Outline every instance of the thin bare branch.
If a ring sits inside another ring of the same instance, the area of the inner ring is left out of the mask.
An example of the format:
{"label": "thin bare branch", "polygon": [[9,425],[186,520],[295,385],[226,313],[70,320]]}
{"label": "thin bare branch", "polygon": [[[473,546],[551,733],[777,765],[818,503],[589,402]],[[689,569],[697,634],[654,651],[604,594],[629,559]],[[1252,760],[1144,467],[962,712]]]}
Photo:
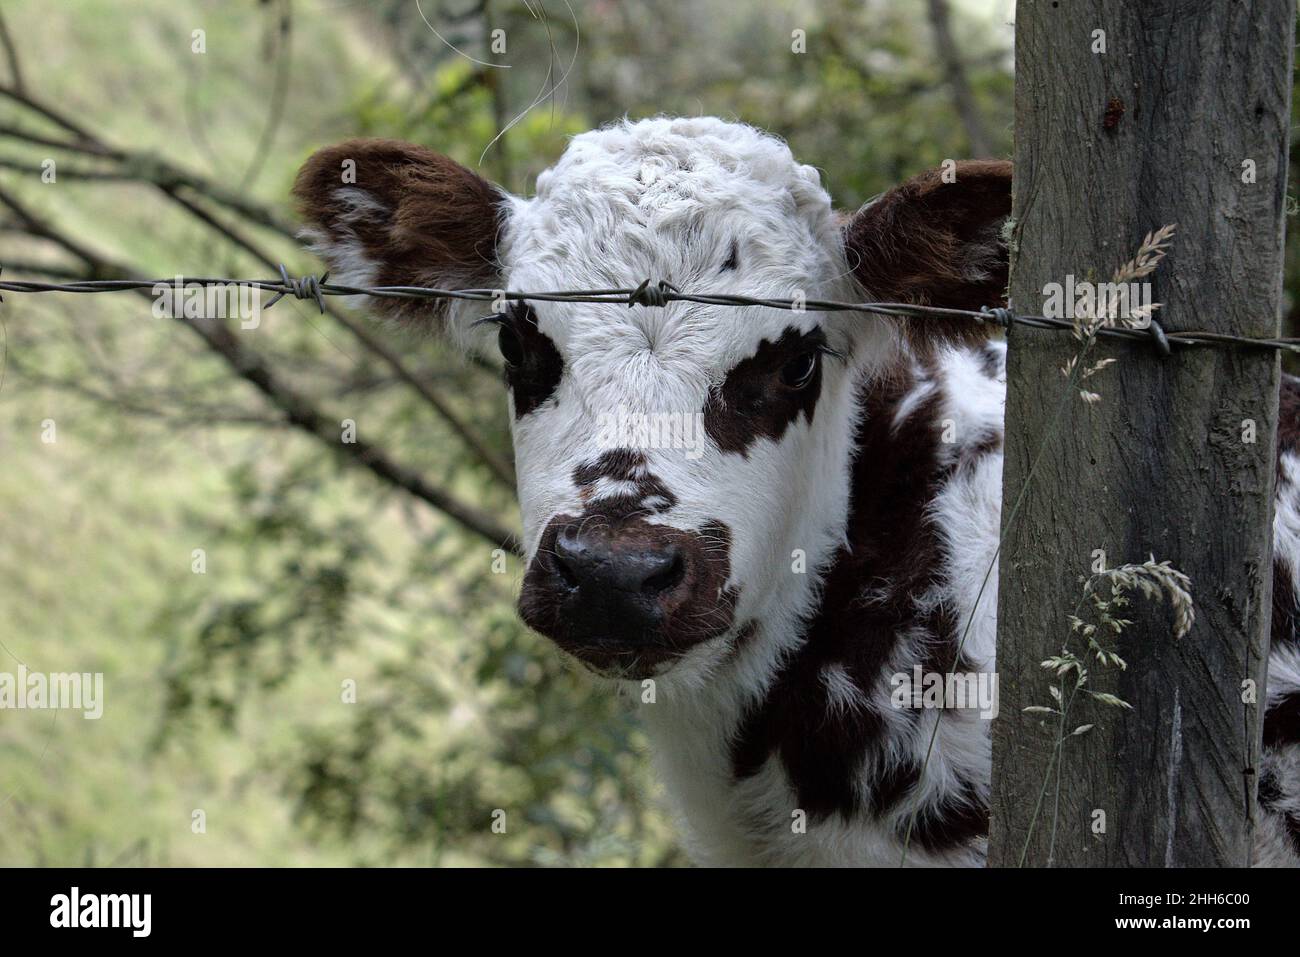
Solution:
{"label": "thin bare branch", "polygon": [[[368,350],[391,368],[427,402],[477,458],[486,465],[494,477],[510,488],[514,487],[515,475],[509,462],[489,447],[432,387],[407,367],[398,354],[361,324],[335,308],[327,308],[327,314],[342,326]],[[182,183],[148,179],[140,168],[117,170],[92,170],[61,165],[58,174],[69,179],[93,181],[138,182],[153,186],[191,215],[272,269],[276,268],[278,261],[257,244],[186,196]],[[35,176],[41,175],[39,166],[0,156],[0,167]]]}
{"label": "thin bare branch", "polygon": [[14,88],[22,92],[25,86],[19,58],[6,21],[3,15],[3,11],[0,11],[0,45],[4,50]]}
{"label": "thin bare branch", "polygon": [[[411,469],[392,460],[382,449],[358,437],[354,442],[341,442],[338,423],[319,410],[311,400],[280,379],[260,354],[244,345],[226,326],[214,321],[180,317],[175,320],[193,332],[241,378],[259,390],[285,417],[286,421],[356,464],[360,464],[390,484],[428,503],[472,532],[496,546],[520,554],[520,548],[513,534],[497,523],[496,519],[431,483]],[[109,261],[59,231],[1,188],[0,203],[8,207],[32,234],[53,241],[85,264],[91,275],[107,278],[126,277],[134,272],[129,267]],[[145,298],[150,298],[148,290],[138,290]]]}

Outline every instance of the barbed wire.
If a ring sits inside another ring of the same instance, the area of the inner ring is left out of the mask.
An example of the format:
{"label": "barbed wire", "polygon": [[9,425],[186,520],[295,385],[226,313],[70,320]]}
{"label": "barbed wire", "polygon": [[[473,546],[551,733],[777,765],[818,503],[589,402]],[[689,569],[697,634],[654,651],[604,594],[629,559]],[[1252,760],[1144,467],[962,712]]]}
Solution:
{"label": "barbed wire", "polygon": [[[1076,321],[1067,318],[1022,314],[1006,308],[985,306],[977,310],[891,302],[851,302],[818,299],[753,297],[748,295],[683,292],[669,282],[646,280],[636,287],[529,292],[484,288],[450,289],[414,286],[353,286],[328,282],[328,275],[293,278],[282,265],[279,279],[237,279],[175,276],[163,279],[115,279],[50,282],[0,279],[0,292],[90,294],[177,287],[244,286],[276,294],[261,308],[269,308],[285,296],[315,302],[323,314],[325,296],[368,296],[384,299],[599,303],[660,308],[676,301],[730,307],[763,307],[790,311],[847,312],[919,319],[952,319],[994,324],[1006,330],[1015,325],[1059,331],[1077,331]],[[1300,338],[1259,338],[1202,330],[1165,330],[1155,318],[1143,317],[1141,327],[1102,325],[1094,331],[1100,337],[1152,343],[1160,354],[1169,355],[1173,347],[1240,347],[1300,353]]]}

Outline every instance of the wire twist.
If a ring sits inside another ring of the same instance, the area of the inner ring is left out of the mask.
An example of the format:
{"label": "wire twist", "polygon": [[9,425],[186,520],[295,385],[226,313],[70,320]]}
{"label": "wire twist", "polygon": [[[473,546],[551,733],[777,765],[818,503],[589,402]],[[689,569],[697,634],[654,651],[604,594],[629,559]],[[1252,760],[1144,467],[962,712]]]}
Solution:
{"label": "wire twist", "polygon": [[285,288],[279,290],[271,300],[262,307],[268,309],[272,307],[286,295],[292,295],[301,300],[312,299],[318,306],[322,315],[325,311],[323,287],[326,283],[329,275],[328,271],[319,278],[311,275],[296,279],[290,277],[283,263],[279,267]]}
{"label": "wire twist", "polygon": [[678,292],[677,288],[667,281],[661,280],[652,285],[648,277],[634,290],[628,294],[628,306],[639,305],[650,307],[665,307],[670,300],[670,294]]}
{"label": "wire twist", "polygon": [[1010,328],[1015,319],[1014,313],[1008,308],[983,306],[980,310],[981,316],[975,320],[978,322],[987,320],[995,323],[1005,330]]}

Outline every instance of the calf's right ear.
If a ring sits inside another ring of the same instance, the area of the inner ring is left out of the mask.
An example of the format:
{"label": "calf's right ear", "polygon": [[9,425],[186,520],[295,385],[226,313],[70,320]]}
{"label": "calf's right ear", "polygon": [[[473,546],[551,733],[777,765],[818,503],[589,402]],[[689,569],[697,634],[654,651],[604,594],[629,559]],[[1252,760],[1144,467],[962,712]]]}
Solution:
{"label": "calf's right ear", "polygon": [[[355,286],[423,286],[445,288],[496,288],[501,280],[496,250],[513,198],[464,166],[430,149],[394,140],[354,139],[320,150],[309,158],[298,174],[293,188],[309,245],[329,265],[332,283]],[[470,317],[487,311],[483,303],[367,297],[372,309],[412,325],[449,325],[454,337],[464,339]]]}

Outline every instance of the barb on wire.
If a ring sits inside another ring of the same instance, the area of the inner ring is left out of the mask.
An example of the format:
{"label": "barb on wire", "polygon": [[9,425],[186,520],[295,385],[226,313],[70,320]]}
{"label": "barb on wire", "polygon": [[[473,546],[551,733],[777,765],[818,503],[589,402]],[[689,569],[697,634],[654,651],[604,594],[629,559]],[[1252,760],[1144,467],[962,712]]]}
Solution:
{"label": "barb on wire", "polygon": [[[1006,308],[985,306],[978,310],[884,302],[848,302],[832,300],[752,297],[747,295],[684,292],[666,281],[645,280],[636,287],[529,292],[480,288],[456,289],[410,286],[358,287],[327,282],[328,274],[293,279],[281,264],[279,279],[202,278],[178,276],[167,279],[84,280],[57,282],[0,279],[0,291],[23,293],[62,293],[85,294],[184,286],[247,286],[275,293],[267,308],[286,296],[315,302],[324,311],[324,296],[370,296],[375,298],[486,301],[536,301],[600,303],[661,308],[675,301],[730,307],[761,307],[794,311],[849,312],[907,318],[961,319],[979,323],[992,322],[1007,330],[1016,325],[1060,331],[1074,331],[1075,323],[1065,318],[1020,314]],[[1166,330],[1153,318],[1145,318],[1143,327],[1104,326],[1097,330],[1098,336],[1153,344],[1160,355],[1169,355],[1174,347],[1241,347],[1300,353],[1300,338],[1251,337],[1203,330]]]}
{"label": "barb on wire", "polygon": [[325,314],[325,306],[321,286],[326,283],[329,273],[327,272],[319,278],[309,275],[300,279],[291,279],[288,275],[284,265],[280,264],[279,268],[285,289],[277,292],[271,300],[262,307],[269,309],[285,296],[290,294],[301,300],[312,299],[318,306],[321,314]]}

